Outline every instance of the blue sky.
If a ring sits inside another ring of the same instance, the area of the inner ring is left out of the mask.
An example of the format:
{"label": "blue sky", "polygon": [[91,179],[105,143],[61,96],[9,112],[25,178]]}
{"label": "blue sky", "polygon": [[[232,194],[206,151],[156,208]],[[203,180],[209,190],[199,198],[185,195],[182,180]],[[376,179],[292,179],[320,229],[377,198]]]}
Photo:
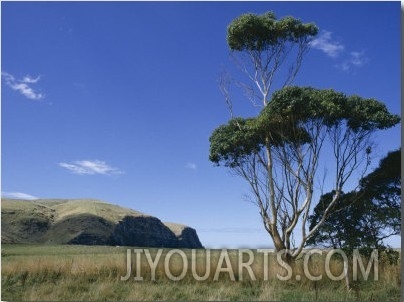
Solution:
{"label": "blue sky", "polygon": [[[321,30],[305,60],[294,84],[325,88],[375,98],[385,103],[391,112],[400,114],[400,2],[301,2],[6,2],[1,2],[2,80],[1,100],[2,118],[2,195],[14,197],[67,198],[95,198],[154,215],[162,220],[182,223],[195,227],[205,247],[264,247],[273,245],[260,222],[257,208],[243,199],[243,195],[249,192],[247,185],[224,168],[215,167],[208,159],[210,134],[218,126],[228,121],[229,113],[218,86],[218,76],[223,68],[235,70],[226,42],[226,29],[231,20],[246,12],[261,13],[273,10],[279,18],[291,15],[305,22],[315,22]],[[400,147],[400,126],[376,135],[377,150],[374,164],[389,151]],[[248,116],[256,112],[240,93],[233,98],[235,115]]]}

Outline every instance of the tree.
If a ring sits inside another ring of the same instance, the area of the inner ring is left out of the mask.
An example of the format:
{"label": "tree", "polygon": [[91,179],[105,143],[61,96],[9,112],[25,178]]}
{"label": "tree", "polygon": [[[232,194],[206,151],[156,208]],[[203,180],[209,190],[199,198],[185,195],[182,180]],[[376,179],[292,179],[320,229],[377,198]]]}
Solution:
{"label": "tree", "polygon": [[[401,148],[398,150],[389,152],[387,156],[381,160],[378,168],[360,181],[361,194],[361,199],[366,200],[372,205],[377,206],[373,209],[375,218],[380,221],[385,219],[385,232],[390,230],[391,234],[385,233],[386,239],[388,236],[399,234],[401,229],[401,163]],[[379,241],[384,240],[383,236],[379,237]]]}
{"label": "tree", "polygon": [[[244,82],[239,83],[248,93],[254,104],[257,97],[262,101],[263,107],[267,105],[276,74],[283,72],[284,79],[282,87],[290,85],[293,81],[300,68],[304,55],[309,48],[312,38],[317,34],[318,29],[314,23],[303,23],[299,20],[293,17],[289,16],[278,20],[273,12],[269,12],[259,15],[249,13],[242,15],[231,22],[227,30],[227,43],[241,71],[247,76],[249,84]],[[224,75],[221,79],[221,89],[226,99],[232,118],[233,116],[231,100],[229,93],[229,82]],[[287,70],[282,70],[282,66],[285,66]]]}
{"label": "tree", "polygon": [[[370,139],[375,130],[392,127],[399,122],[399,117],[389,113],[384,104],[374,99],[367,99],[356,96],[348,96],[332,90],[321,90],[308,87],[286,87],[274,93],[268,103],[256,118],[233,118],[226,124],[215,129],[210,138],[210,160],[214,163],[228,167],[248,182],[253,194],[252,200],[258,207],[261,219],[266,230],[272,239],[277,251],[286,250],[290,251],[290,260],[298,256],[309,238],[313,236],[323,223],[342,194],[344,186],[350,177],[359,169],[363,170],[369,165]],[[319,164],[335,163],[329,167],[333,170],[333,193],[328,206],[324,208],[317,224],[308,231],[307,225],[314,194],[315,180],[320,179]],[[301,240],[297,245],[292,241],[299,222],[301,229]]]}
{"label": "tree", "polygon": [[[329,215],[322,226],[318,230],[318,232],[307,241],[307,245],[321,245],[325,247],[338,248],[351,252],[355,249],[362,250],[362,253],[370,252],[373,249],[385,250],[387,247],[382,241],[389,237],[400,234],[401,218],[401,169],[401,150],[397,150],[389,153],[386,157],[381,160],[379,166],[371,173],[360,180],[359,190],[350,192],[341,196],[340,200],[332,207]],[[324,210],[331,202],[334,192],[323,195],[310,218],[310,228],[313,228],[318,222]]]}

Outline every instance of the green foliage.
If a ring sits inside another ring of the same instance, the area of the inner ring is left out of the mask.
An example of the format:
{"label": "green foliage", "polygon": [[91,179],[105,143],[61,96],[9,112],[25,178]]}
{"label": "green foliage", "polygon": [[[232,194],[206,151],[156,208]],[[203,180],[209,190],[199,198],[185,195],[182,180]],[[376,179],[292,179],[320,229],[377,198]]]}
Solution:
{"label": "green foliage", "polygon": [[[362,189],[364,199],[365,198],[376,200],[387,210],[399,211],[401,198],[401,149],[395,151],[389,152],[387,156],[381,160],[378,168],[364,178],[360,180],[360,186]],[[399,225],[395,226],[399,229]]]}
{"label": "green foliage", "polygon": [[238,165],[243,158],[253,153],[259,152],[262,143],[255,119],[234,118],[230,120],[228,124],[218,127],[213,133],[210,139],[211,147],[210,160],[217,164],[222,161],[226,161],[226,166],[234,167]]}
{"label": "green foliage", "polygon": [[355,130],[370,130],[390,128],[399,122],[399,116],[390,114],[384,104],[374,99],[370,99],[362,98],[356,95],[348,97],[344,94],[330,89],[317,89],[310,87],[300,87],[294,86],[279,90],[273,94],[270,104],[266,107],[261,115],[264,115],[266,119],[276,114],[281,121],[287,117],[303,123],[315,119],[321,119],[326,126],[330,127],[346,119],[348,128]]}
{"label": "green foliage", "polygon": [[327,129],[344,124],[347,130],[372,132],[378,129],[385,129],[396,125],[400,119],[397,115],[390,114],[384,104],[373,99],[367,99],[356,96],[348,97],[342,93],[329,89],[323,90],[310,87],[294,87],[285,88],[274,92],[270,102],[262,111],[258,117],[245,119],[237,118],[230,120],[228,124],[218,127],[212,134],[210,138],[210,160],[217,164],[222,163],[226,166],[233,168],[239,166],[248,156],[256,154],[261,151],[263,147],[278,146],[285,144],[303,144],[308,143],[314,138],[310,130],[314,125]]}
{"label": "green foliage", "polygon": [[246,50],[255,50],[262,51],[280,44],[287,41],[292,42],[297,42],[302,39],[317,35],[318,29],[313,23],[303,23],[299,20],[289,16],[278,20],[273,12],[268,12],[261,15],[251,14],[253,13],[244,14],[234,20],[228,27],[227,41],[231,50],[241,51]]}
{"label": "green foliage", "polygon": [[347,100],[344,94],[336,92],[330,89],[328,90],[321,90],[310,87],[295,87],[289,87],[276,91],[272,96],[271,101],[261,114],[261,119],[267,120],[275,118],[280,121],[289,120],[287,121],[298,123],[304,123],[310,120],[321,119],[326,126],[331,126],[344,116],[344,110],[346,107]]}
{"label": "green foliage", "polygon": [[[375,248],[386,252],[388,258],[394,256],[394,252],[388,250],[382,241],[386,238],[400,233],[401,217],[400,207],[401,205],[401,173],[400,169],[401,165],[401,150],[397,150],[389,153],[385,158],[381,160],[378,168],[368,175],[360,180],[360,190],[347,193],[342,195],[335,205],[323,224],[315,235],[308,240],[307,245],[321,245],[329,247],[344,249],[351,252],[355,249],[359,249],[366,253]],[[312,215],[309,219],[311,223],[310,228],[313,228],[321,218],[325,209],[331,201],[335,192],[331,192],[322,196]]]}
{"label": "green foliage", "polygon": [[[308,239],[307,245],[324,245],[327,247],[342,249],[347,248],[351,250],[369,244],[362,241],[366,238],[360,237],[361,231],[359,227],[359,222],[361,215],[361,204],[355,201],[357,195],[355,192],[345,193],[341,193],[341,196],[331,209],[331,213],[315,235]],[[321,196],[320,200],[309,219],[311,230],[321,219],[325,210],[332,200],[335,194],[335,190]]]}
{"label": "green foliage", "polygon": [[362,129],[367,130],[382,129],[386,129],[391,127],[395,125],[399,122],[400,118],[396,115],[392,115],[388,113],[386,106],[382,103],[372,98],[368,99],[364,99],[355,95],[348,98],[348,106],[346,109],[346,115],[348,122],[348,126],[353,129]]}

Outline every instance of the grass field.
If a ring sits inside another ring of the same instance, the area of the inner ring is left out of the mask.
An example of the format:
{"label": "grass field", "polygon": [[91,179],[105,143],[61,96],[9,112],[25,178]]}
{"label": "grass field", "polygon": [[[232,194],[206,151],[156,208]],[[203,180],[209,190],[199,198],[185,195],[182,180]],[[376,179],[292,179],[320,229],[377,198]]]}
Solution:
{"label": "grass field", "polygon": [[[359,275],[359,281],[351,281],[351,291],[346,290],[345,279],[333,281],[328,278],[322,266],[324,256],[312,257],[309,263],[310,275],[324,277],[318,281],[313,281],[306,277],[303,266],[304,258],[297,260],[293,267],[292,277],[287,281],[278,280],[276,274],[284,275],[288,272],[276,262],[275,254],[268,255],[267,278],[265,278],[263,254],[253,250],[254,260],[251,267],[256,280],[252,279],[246,268],[238,269],[239,255],[238,250],[228,250],[228,260],[221,257],[221,250],[210,250],[210,261],[206,262],[207,250],[198,250],[195,258],[197,264],[194,268],[198,276],[203,276],[209,266],[210,273],[204,281],[196,281],[192,273],[192,250],[183,250],[188,267],[184,269],[184,261],[177,252],[169,258],[170,249],[164,249],[156,266],[154,279],[149,264],[146,259],[146,252],[136,254],[132,247],[130,254],[132,273],[126,281],[122,281],[127,274],[127,247],[65,245],[61,246],[35,245],[2,245],[2,292],[1,297],[3,301],[141,301],[174,300],[199,300],[216,301],[220,300],[257,301],[400,301],[400,264],[391,264],[379,257],[378,272],[378,281],[374,280],[374,269],[370,272],[366,281]],[[329,266],[333,276],[339,276],[343,269],[342,262],[333,257],[330,262]],[[158,249],[148,249],[152,260],[156,259]],[[173,281],[167,275],[166,270],[181,280]],[[143,277],[143,281],[136,281],[138,266],[140,270],[138,275]],[[245,264],[248,260],[248,254],[242,254],[242,260]],[[136,265],[137,257],[141,257],[141,266]],[[231,281],[232,275],[229,271],[230,264],[235,281]],[[164,266],[169,257],[168,268]]]}

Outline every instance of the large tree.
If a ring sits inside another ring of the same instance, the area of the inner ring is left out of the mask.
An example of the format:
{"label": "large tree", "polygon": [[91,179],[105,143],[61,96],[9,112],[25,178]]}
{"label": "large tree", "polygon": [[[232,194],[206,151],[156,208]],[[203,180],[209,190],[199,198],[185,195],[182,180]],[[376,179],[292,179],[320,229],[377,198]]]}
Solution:
{"label": "large tree", "polygon": [[[389,113],[384,104],[376,100],[347,95],[331,90],[321,90],[308,87],[287,87],[275,92],[257,117],[249,118],[233,118],[228,123],[217,128],[210,137],[210,160],[219,165],[224,165],[246,180],[252,191],[252,200],[258,207],[262,223],[273,241],[276,250],[290,250],[290,260],[298,256],[308,240],[324,222],[334,205],[341,196],[346,182],[358,171],[364,171],[369,163],[368,159],[370,152],[370,138],[376,130],[392,127],[399,122],[399,117]],[[329,204],[323,210],[317,224],[308,231],[307,224],[314,197],[314,191],[317,179],[323,179],[327,176],[332,185],[333,192]],[[327,163],[332,175],[320,175]],[[295,244],[293,237],[298,233],[301,241]]]}
{"label": "large tree", "polygon": [[[353,191],[342,195],[340,199],[331,209],[330,214],[326,219],[324,223],[318,230],[318,232],[307,241],[307,245],[320,245],[326,247],[344,249],[350,252],[355,249],[361,249],[365,248],[364,252],[374,249],[382,250],[387,248],[384,240],[389,237],[400,234],[401,218],[401,150],[397,150],[388,153],[386,157],[381,160],[379,166],[371,173],[360,180],[359,190]],[[334,191],[323,195],[309,218],[310,222],[310,228],[313,228],[321,218],[324,210],[331,202]]]}

